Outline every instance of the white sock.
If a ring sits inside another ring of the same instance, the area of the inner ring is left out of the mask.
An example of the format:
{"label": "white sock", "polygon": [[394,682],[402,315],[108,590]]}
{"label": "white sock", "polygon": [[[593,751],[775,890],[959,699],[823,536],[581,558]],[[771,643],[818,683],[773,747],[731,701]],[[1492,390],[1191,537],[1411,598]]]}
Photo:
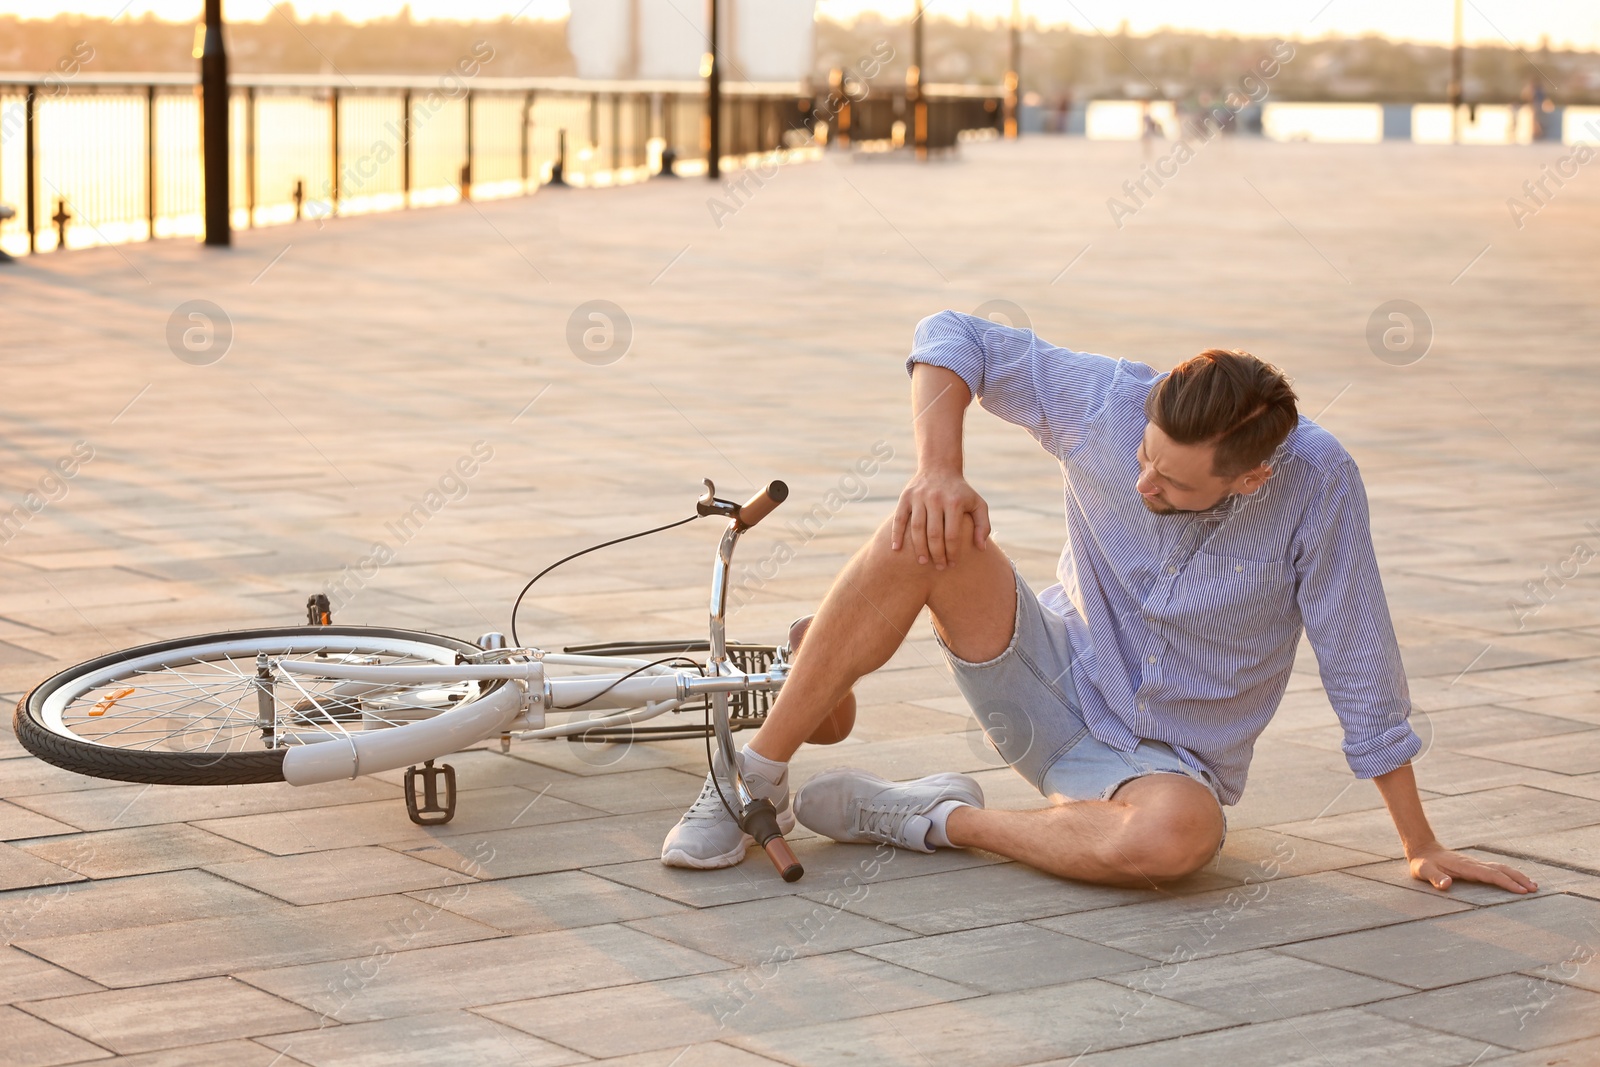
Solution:
{"label": "white sock", "polygon": [[926,845],[931,848],[944,847],[955,847],[947,836],[947,821],[950,814],[959,807],[972,806],[961,800],[948,800],[938,804],[924,816],[931,822],[925,838]]}
{"label": "white sock", "polygon": [[747,744],[740,755],[742,769],[750,771],[775,784],[780,784],[784,781],[788,767],[787,762],[776,762],[763,757]]}

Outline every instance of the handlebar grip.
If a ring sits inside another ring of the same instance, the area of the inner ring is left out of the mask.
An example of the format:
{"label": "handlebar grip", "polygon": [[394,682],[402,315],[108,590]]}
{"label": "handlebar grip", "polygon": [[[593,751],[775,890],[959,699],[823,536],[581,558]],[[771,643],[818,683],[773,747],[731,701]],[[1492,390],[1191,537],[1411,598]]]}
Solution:
{"label": "handlebar grip", "polygon": [[786,499],[790,491],[785,482],[775,479],[744,504],[740,506],[738,521],[741,529],[747,530],[757,524]]}
{"label": "handlebar grip", "polygon": [[765,843],[763,847],[785,882],[791,883],[800,879],[804,872],[801,864],[783,837],[777,835]]}

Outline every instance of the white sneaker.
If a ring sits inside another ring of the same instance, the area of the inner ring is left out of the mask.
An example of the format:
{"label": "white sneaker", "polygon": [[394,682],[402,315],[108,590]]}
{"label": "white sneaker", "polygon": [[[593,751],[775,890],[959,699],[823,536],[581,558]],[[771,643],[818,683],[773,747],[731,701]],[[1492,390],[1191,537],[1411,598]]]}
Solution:
{"label": "white sneaker", "polygon": [[955,773],[942,773],[899,784],[861,770],[845,768],[827,771],[808,780],[795,796],[795,815],[810,830],[845,843],[881,842],[920,852],[934,852],[925,841],[932,824],[926,815],[940,803],[953,800],[982,808],[984,800],[981,788],[972,777]]}
{"label": "white sneaker", "polygon": [[[732,866],[741,862],[754,839],[742,831],[723,803],[723,796],[731,803],[736,803],[734,786],[723,772],[722,756],[719,750],[713,758],[718,772],[715,781],[709,772],[700,795],[665,838],[660,859],[665,865],[699,869],[711,869]],[[770,799],[777,810],[779,831],[786,834],[795,826],[795,814],[791,810],[786,771],[775,783],[748,767],[739,752],[741,774],[752,797]]]}

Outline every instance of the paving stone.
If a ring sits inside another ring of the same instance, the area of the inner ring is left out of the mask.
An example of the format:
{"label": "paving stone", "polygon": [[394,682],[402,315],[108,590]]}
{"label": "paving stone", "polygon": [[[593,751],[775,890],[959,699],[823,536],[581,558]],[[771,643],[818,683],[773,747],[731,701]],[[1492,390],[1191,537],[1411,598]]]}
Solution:
{"label": "paving stone", "polygon": [[840,1019],[888,1012],[929,1003],[951,1010],[949,1002],[970,994],[960,986],[847,952],[797,959],[786,963],[669,980],[631,989],[625,997],[603,990],[515,1001],[479,1009],[477,1013],[600,1059],[699,1043],[788,1026],[796,1019]]}
{"label": "paving stone", "polygon": [[277,856],[377,844],[383,844],[404,851],[440,840],[482,834],[495,830],[597,817],[600,813],[539,792],[512,786],[502,786],[460,791],[457,795],[457,814],[449,823],[430,828],[411,824],[403,800],[398,797],[372,802],[302,810],[263,813],[195,823],[201,828]]}
{"label": "paving stone", "polygon": [[235,973],[247,967],[268,967],[343,958],[357,948],[372,952],[462,942],[498,936],[499,932],[403,896],[392,895],[289,909],[273,902],[249,914],[168,922],[161,925],[129,926],[97,932],[44,938],[31,934],[18,941],[18,947],[107,986],[124,987]]}
{"label": "paving stone", "polygon": [[876,945],[912,937],[907,931],[857,916],[839,908],[793,895],[729,904],[630,922],[628,926],[743,966],[757,966],[769,960],[822,954],[867,945]]}
{"label": "paving stone", "polygon": [[[20,798],[77,791],[97,791],[116,787],[120,784],[81,775],[61,769],[37,759],[30,754],[23,754],[14,758],[0,759],[0,795],[15,802]],[[38,810],[32,804],[22,803],[22,807]],[[70,818],[59,821],[71,823]]]}
{"label": "paving stone", "polygon": [[[1151,900],[1153,894],[1146,890],[1095,886],[1063,880],[1013,862],[923,875],[874,883],[858,899],[848,900],[856,894],[844,894],[849,911],[922,934],[950,932]],[[827,901],[833,891],[808,892],[812,900]]]}
{"label": "paving stone", "polygon": [[708,1067],[769,1067],[780,1062],[728,1045],[714,1042],[689,1045],[679,1048],[674,1047],[605,1059],[606,1067],[675,1067],[693,1064]]}
{"label": "paving stone", "polygon": [[1570,775],[1578,775],[1600,772],[1600,744],[1584,744],[1581,739],[1557,736],[1481,746],[1466,751],[1483,758]]}
{"label": "paving stone", "polygon": [[869,1065],[898,1065],[910,1062],[957,1063],[978,1067],[1029,1064],[1065,1053],[1068,1058],[1098,1048],[1112,1048],[1228,1026],[1227,1020],[1210,1012],[1158,998],[1141,1000],[1127,989],[1094,979],[1059,986],[991,995],[955,1003],[893,1011],[735,1038],[737,1045],[803,1065],[848,1062]]}
{"label": "paving stone", "polygon": [[83,876],[68,868],[41,859],[8,844],[0,843],[0,891],[52,885],[83,880]]}
{"label": "paving stone", "polygon": [[1571,830],[1531,835],[1508,842],[1506,851],[1543,860],[1579,871],[1600,876],[1600,826],[1587,826]]}
{"label": "paving stone", "polygon": [[1106,980],[1125,985],[1144,996],[1157,996],[1210,1010],[1242,1022],[1257,1023],[1286,1019],[1331,1008],[1344,1008],[1410,993],[1407,987],[1285,955],[1279,950],[1256,950],[1201,959],[1164,961],[1158,964],[1142,963],[1139,969],[1106,975]]}
{"label": "paving stone", "polygon": [[1437,988],[1565,961],[1588,942],[1600,950],[1600,901],[1556,894],[1445,916],[1283,946],[1280,952],[1421,989]]}
{"label": "paving stone", "polygon": [[0,841],[12,841],[56,835],[77,833],[77,828],[46,817],[8,802],[0,801]]}
{"label": "paving stone", "polygon": [[260,858],[260,852],[203,830],[180,823],[78,834],[20,843],[18,847],[42,859],[55,863],[93,879],[115,878],[200,867],[209,864]]}
{"label": "paving stone", "polygon": [[116,1057],[116,1067],[214,1067],[219,1064],[241,1067],[307,1067],[302,1061],[249,1040],[230,1041],[187,1046],[138,1055]]}
{"label": "paving stone", "polygon": [[764,852],[752,849],[738,866],[716,870],[688,870],[663,866],[657,858],[589,867],[591,873],[693,906],[702,907],[804,893],[813,899],[827,901],[831,896],[854,896],[860,886],[876,886],[925,875],[988,866],[1003,862],[999,857],[973,850],[940,849],[931,854],[857,845],[842,845],[814,835],[805,836],[797,832],[787,837],[806,873],[800,881],[790,884],[779,879]]}
{"label": "paving stone", "polygon": [[12,1007],[0,1005],[0,1029],[7,1037],[0,1049],[0,1063],[8,1067],[49,1067],[53,1065],[105,1059],[112,1055],[105,1049]]}
{"label": "paving stone", "polygon": [[1504,706],[1519,710],[1552,716],[1569,718],[1579,722],[1600,726],[1600,701],[1591,693],[1577,693],[1504,702]]}
{"label": "paving stone", "polygon": [[352,1024],[261,1038],[262,1045],[291,1054],[312,1067],[385,1067],[398,1062],[449,1062],[484,1067],[547,1067],[587,1061],[587,1057],[472,1014],[458,1011],[416,1015],[399,1019]]}
{"label": "paving stone", "polygon": [[4,922],[8,941],[59,937],[206,916],[249,914],[279,907],[272,898],[203,872],[183,871],[98,881],[80,881],[46,888],[0,894],[0,922]]}
{"label": "paving stone", "polygon": [[[1424,806],[1438,840],[1452,848],[1506,846],[1521,851],[1517,844],[1533,835],[1600,824],[1600,802],[1518,785],[1437,799]],[[1278,826],[1283,832],[1391,857],[1404,855],[1386,810],[1341,815]]]}
{"label": "paving stone", "polygon": [[1557,1046],[1547,1046],[1535,1052],[1515,1053],[1502,1057],[1485,1057],[1481,1062],[1486,1064],[1492,1063],[1499,1067],[1580,1067],[1600,1061],[1600,1039],[1586,1039]]}
{"label": "paving stone", "polygon": [[89,831],[230,817],[274,811],[290,811],[328,807],[383,798],[401,799],[398,789],[387,783],[364,778],[301,788],[282,784],[206,787],[144,786],[107,783],[91,779],[97,787],[75,792],[52,792],[41,796],[4,793],[23,806],[47,816]]}
{"label": "paving stone", "polygon": [[312,904],[474,883],[475,879],[465,872],[453,871],[380,847],[361,847],[209,865],[206,869],[219,876],[248,886],[291,904]]}
{"label": "paving stone", "polygon": [[[365,957],[270,969],[242,969],[255,961],[242,961],[240,979],[344,1023],[377,1020],[587,990],[598,990],[729,969],[722,961],[627,928],[615,925],[501,938],[460,945],[407,948]],[[613,992],[612,1001],[624,1006],[630,996]]]}
{"label": "paving stone", "polygon": [[1490,1045],[1523,1051],[1593,1037],[1600,1033],[1600,993],[1520,974],[1509,974],[1423,992],[1370,1006],[1368,1010],[1405,1022],[1467,1037]]}
{"label": "paving stone", "polygon": [[677,769],[648,769],[608,775],[597,775],[561,782],[551,787],[549,795],[584,807],[611,814],[626,814],[649,811],[666,810],[680,813],[696,800],[703,781],[703,774],[689,774]]}
{"label": "paving stone", "polygon": [[[1185,1067],[1198,1063],[1226,1062],[1232,1067],[1277,1067],[1288,1064],[1357,1067],[1382,1059],[1429,1067],[1456,1067],[1488,1061],[1503,1050],[1472,1040],[1382,1018],[1360,1010],[1345,1010],[1274,1021],[1103,1053],[1092,1053],[1075,1061],[1082,1067]],[[1067,1067],[1068,1060],[1055,1060],[1036,1067]]]}
{"label": "paving stone", "polygon": [[1203,869],[1185,878],[1163,885],[1161,892],[1184,895],[1231,886],[1248,885],[1277,879],[1344,869],[1371,862],[1373,855],[1304,838],[1298,838],[1265,828],[1247,828],[1239,830],[1229,829],[1222,853]]}
{"label": "paving stone", "polygon": [[409,895],[510,934],[536,933],[620,922],[685,911],[681,904],[581,871],[564,871],[473,884],[470,893],[418,892]]}
{"label": "paving stone", "polygon": [[1312,938],[1464,910],[1471,906],[1440,898],[1432,898],[1336,872],[1277,880],[1241,889],[1231,889],[1038,920],[1040,926],[1158,960],[1211,956],[1287,944]]}
{"label": "paving stone", "polygon": [[[450,754],[440,761],[451,765],[456,769],[458,790],[484,790],[502,786],[513,786],[531,790],[536,793],[560,784],[573,784],[582,779],[521,759],[516,759],[495,749],[479,748]],[[405,767],[370,776],[375,779],[403,788]]]}
{"label": "paving stone", "polygon": [[1011,992],[1143,968],[1149,963],[1143,958],[1023,923],[1014,923],[953,932],[857,949],[864,954],[965,985],[985,993]]}
{"label": "paving stone", "polygon": [[230,1038],[254,1036],[314,1026],[316,1015],[230,978],[221,977],[192,982],[144,985],[133,989],[110,990],[25,1004],[28,1012],[117,1053],[138,1053]]}
{"label": "paving stone", "polygon": [[52,965],[8,945],[0,945],[0,1003],[6,1004],[43,999],[93,991],[101,988],[96,984]]}

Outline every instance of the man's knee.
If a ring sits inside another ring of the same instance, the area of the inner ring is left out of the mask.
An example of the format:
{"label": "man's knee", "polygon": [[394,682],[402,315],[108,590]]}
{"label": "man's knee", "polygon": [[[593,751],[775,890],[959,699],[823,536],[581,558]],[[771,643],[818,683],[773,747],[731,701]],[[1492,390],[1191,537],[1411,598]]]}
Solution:
{"label": "man's knee", "polygon": [[1136,806],[1124,826],[1116,847],[1134,878],[1160,882],[1181,878],[1201,869],[1211,861],[1221,840],[1223,820],[1220,810],[1204,787],[1194,784],[1207,795],[1198,803],[1158,803],[1148,806]]}

